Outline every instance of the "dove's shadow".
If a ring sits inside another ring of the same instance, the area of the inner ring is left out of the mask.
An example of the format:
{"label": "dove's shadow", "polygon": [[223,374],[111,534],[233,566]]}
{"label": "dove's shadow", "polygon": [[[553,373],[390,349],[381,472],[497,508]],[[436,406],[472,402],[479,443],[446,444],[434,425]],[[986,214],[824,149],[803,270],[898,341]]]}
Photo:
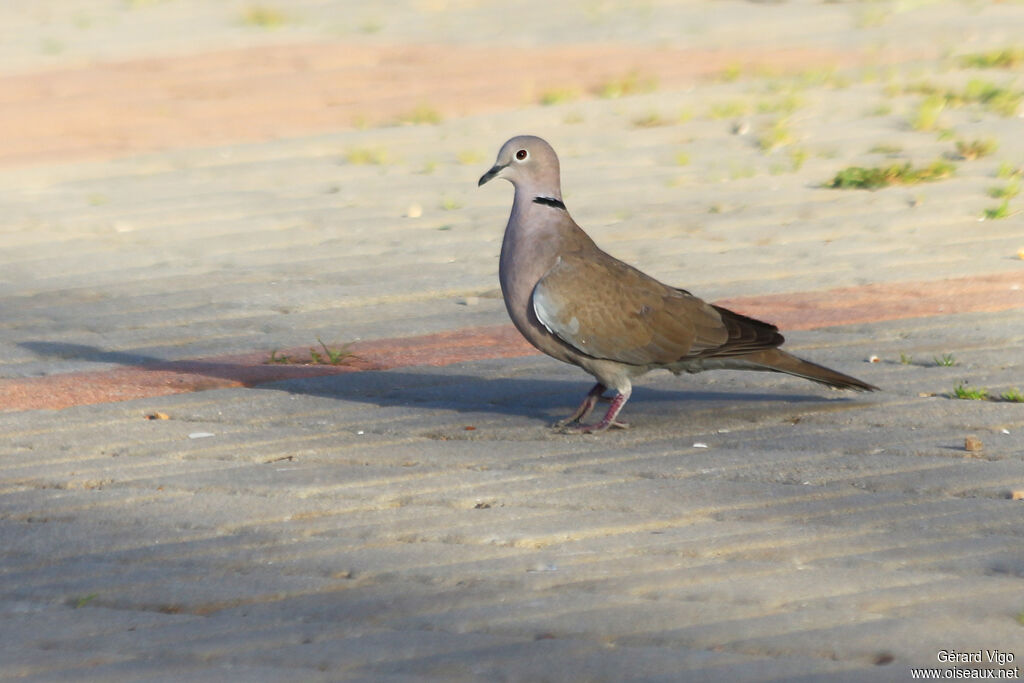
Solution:
{"label": "dove's shadow", "polygon": [[43,359],[71,360],[114,364],[128,366],[139,366],[161,364],[169,362],[145,354],[132,352],[103,350],[97,347],[83,344],[43,341],[18,342],[18,346],[27,349]]}
{"label": "dove's shadow", "polygon": [[[253,365],[226,360],[194,360],[168,361],[134,351],[110,351],[87,345],[38,341],[19,344],[42,357],[128,366],[144,371],[177,371],[238,382],[253,389],[283,391],[295,394],[372,404],[384,407],[420,407],[470,413],[483,412],[546,419],[572,411],[593,383],[590,377],[575,369],[552,362],[552,370],[543,377],[490,377],[458,371],[459,366],[433,367],[422,366],[392,370],[347,372],[338,374],[271,380],[253,378]],[[797,394],[774,390],[768,393],[754,389],[748,392],[695,390],[680,377],[680,389],[669,389],[641,385],[635,387],[631,403],[666,401],[685,403],[734,403],[777,402],[786,404],[835,401],[819,395]]]}
{"label": "dove's shadow", "polygon": [[[570,413],[582,399],[594,381],[582,372],[567,368],[565,378],[546,379],[537,377],[497,378],[457,373],[451,365],[445,368],[426,368],[364,372],[322,377],[300,379],[274,383],[273,388],[296,394],[325,397],[384,406],[417,406],[468,413],[494,413],[548,419]],[[778,393],[690,390],[685,386],[675,389],[645,386],[635,386],[630,404],[635,405],[650,402],[700,403],[706,407],[707,402],[732,403],[780,402],[785,403],[823,402],[831,400],[820,396]]]}

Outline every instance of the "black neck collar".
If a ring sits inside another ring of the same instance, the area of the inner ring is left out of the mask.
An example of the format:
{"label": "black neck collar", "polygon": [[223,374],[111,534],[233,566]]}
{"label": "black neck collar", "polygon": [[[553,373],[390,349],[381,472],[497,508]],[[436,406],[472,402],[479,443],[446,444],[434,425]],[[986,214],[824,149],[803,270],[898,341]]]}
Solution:
{"label": "black neck collar", "polygon": [[564,210],[566,210],[564,203],[560,200],[552,197],[540,196],[536,196],[532,199],[534,203],[540,204]]}

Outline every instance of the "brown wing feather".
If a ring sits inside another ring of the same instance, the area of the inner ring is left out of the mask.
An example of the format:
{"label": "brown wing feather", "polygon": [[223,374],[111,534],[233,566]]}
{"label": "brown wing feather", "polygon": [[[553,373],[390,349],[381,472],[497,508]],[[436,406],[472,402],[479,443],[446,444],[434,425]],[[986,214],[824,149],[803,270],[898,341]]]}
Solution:
{"label": "brown wing feather", "polygon": [[729,342],[716,350],[710,356],[718,357],[744,355],[753,352],[777,347],[784,343],[785,339],[776,326],[732,311],[712,304],[711,306],[719,313],[729,333]]}
{"label": "brown wing feather", "polygon": [[552,333],[587,355],[634,365],[667,365],[686,359],[741,355],[757,350],[778,346],[784,340],[773,326],[706,303],[683,290],[667,286],[599,250],[563,254],[557,263],[538,283],[533,294],[535,313]]}

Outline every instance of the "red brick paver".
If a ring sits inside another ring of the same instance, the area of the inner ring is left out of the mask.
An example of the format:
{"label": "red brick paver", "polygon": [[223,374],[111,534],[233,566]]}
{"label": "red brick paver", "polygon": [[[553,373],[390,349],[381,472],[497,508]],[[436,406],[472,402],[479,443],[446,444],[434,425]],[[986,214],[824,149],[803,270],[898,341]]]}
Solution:
{"label": "red brick paver", "polygon": [[[0,410],[11,411],[60,408],[231,387],[256,385],[279,380],[420,365],[439,366],[468,361],[530,355],[537,352],[522,339],[511,325],[459,329],[416,337],[375,340],[352,345],[357,358],[343,366],[268,364],[267,352],[180,361],[91,372],[76,372],[29,379],[0,379]],[[1024,308],[1024,270],[986,276],[922,282],[878,284],[821,291],[729,299],[717,303],[772,322],[785,331],[818,328],[828,326],[976,312],[993,312]],[[280,355],[307,356],[307,349],[293,349]]]}
{"label": "red brick paver", "polygon": [[73,159],[95,159],[161,149],[267,140],[390,122],[418,106],[427,105],[448,116],[500,111],[536,102],[542,90],[553,87],[591,90],[602,82],[634,72],[665,87],[686,85],[735,65],[794,72],[809,64],[837,66],[904,61],[911,56],[894,51],[864,54],[814,49],[795,49],[770,52],[747,50],[722,52],[584,44],[572,46],[521,48],[502,47],[502,59],[495,59],[490,48],[446,45],[359,45],[346,42],[268,46],[173,57],[140,59],[0,78],[0,131],[0,166]]}

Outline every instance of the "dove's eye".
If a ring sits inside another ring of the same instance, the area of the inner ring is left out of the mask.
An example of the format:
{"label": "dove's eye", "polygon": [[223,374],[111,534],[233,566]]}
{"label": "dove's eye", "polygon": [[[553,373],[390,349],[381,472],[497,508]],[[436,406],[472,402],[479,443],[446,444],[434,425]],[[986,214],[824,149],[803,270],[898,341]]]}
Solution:
{"label": "dove's eye", "polygon": [[521,149],[516,152],[515,157],[518,161],[524,161],[528,157],[528,153],[525,149]]}

